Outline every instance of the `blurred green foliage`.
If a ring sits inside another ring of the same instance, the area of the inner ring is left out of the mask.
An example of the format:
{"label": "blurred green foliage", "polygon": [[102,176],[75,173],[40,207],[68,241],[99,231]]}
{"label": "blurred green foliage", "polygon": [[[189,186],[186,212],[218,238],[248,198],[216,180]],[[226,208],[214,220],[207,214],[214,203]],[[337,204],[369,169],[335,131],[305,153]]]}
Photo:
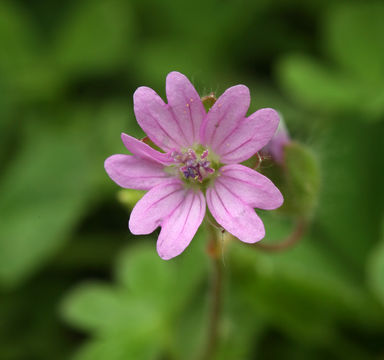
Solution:
{"label": "blurred green foliage", "polygon": [[95,335],[95,339],[83,347],[77,356],[78,359],[150,359],[161,353],[178,353],[176,358],[185,358],[181,349],[177,349],[176,340],[174,334],[179,324],[179,318],[184,316],[184,312],[190,312],[191,298],[196,296],[197,285],[201,283],[207,268],[203,266],[201,259],[204,255],[201,251],[197,254],[194,246],[194,253],[188,252],[189,256],[172,263],[163,262],[148,244],[134,249],[130,248],[120,256],[117,266],[117,285],[113,287],[109,285],[96,282],[80,285],[63,304],[63,316],[71,323]]}
{"label": "blurred green foliage", "polygon": [[284,162],[278,165],[274,163],[267,167],[259,169],[263,173],[275,183],[284,195],[284,202],[278,211],[291,216],[299,217],[303,219],[310,219],[317,206],[318,196],[320,185],[320,171],[318,161],[312,151],[308,147],[293,141],[291,141],[283,146]]}
{"label": "blurred green foliage", "polygon": [[[288,152],[284,193],[291,207],[288,214],[310,215],[313,224],[298,246],[284,253],[267,254],[237,241],[227,241],[223,255],[225,277],[223,318],[220,324],[220,341],[216,360],[263,359],[374,359],[384,355],[384,322],[383,167],[382,145],[384,136],[384,5],[377,1],[282,1],[215,0],[186,2],[143,0],[90,0],[54,2],[43,0],[2,0],[0,10],[0,360],[99,359],[196,359],[206,336],[211,271],[204,250],[207,240],[203,228],[183,256],[165,263],[155,253],[156,232],[146,238],[132,236],[127,229],[130,199],[106,176],[102,164],[108,155],[125,152],[119,136],[122,131],[138,137],[144,136],[134,120],[131,95],[139,85],[151,86],[163,96],[166,73],[176,69],[190,78],[202,96],[214,91],[217,95],[233,84],[243,83],[251,89],[251,111],[261,107],[274,107],[282,113],[295,143]],[[267,229],[266,243],[284,238],[291,230],[291,217],[277,212],[261,214]]]}
{"label": "blurred green foliage", "polygon": [[327,15],[322,20],[322,40],[324,52],[324,59],[317,59],[305,54],[288,55],[282,58],[279,68],[280,79],[283,86],[296,98],[305,105],[310,106],[319,111],[328,111],[337,113],[344,112],[363,116],[366,121],[380,121],[384,113],[384,85],[382,80],[384,76],[384,45],[382,39],[384,32],[384,4],[380,2],[372,3],[367,2],[353,4],[345,2],[331,6],[327,11]]}

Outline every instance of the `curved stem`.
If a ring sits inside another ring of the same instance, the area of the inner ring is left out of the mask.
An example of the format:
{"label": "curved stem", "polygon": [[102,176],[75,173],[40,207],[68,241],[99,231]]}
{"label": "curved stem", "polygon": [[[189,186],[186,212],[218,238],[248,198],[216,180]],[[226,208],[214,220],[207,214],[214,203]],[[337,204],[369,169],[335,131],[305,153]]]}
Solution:
{"label": "curved stem", "polygon": [[223,269],[221,259],[220,257],[221,249],[220,239],[217,237],[218,233],[214,227],[208,223],[207,225],[210,232],[210,240],[208,246],[208,253],[212,260],[213,274],[212,272],[211,295],[211,303],[208,333],[207,340],[201,359],[204,360],[212,360],[217,347],[219,335],[219,331],[220,317],[222,305],[222,295],[223,273]]}
{"label": "curved stem", "polygon": [[274,244],[257,243],[253,245],[262,250],[270,252],[277,252],[285,250],[292,247],[299,242],[305,233],[307,228],[307,222],[304,218],[299,218],[296,223],[296,225],[293,230],[292,233],[281,242]]}

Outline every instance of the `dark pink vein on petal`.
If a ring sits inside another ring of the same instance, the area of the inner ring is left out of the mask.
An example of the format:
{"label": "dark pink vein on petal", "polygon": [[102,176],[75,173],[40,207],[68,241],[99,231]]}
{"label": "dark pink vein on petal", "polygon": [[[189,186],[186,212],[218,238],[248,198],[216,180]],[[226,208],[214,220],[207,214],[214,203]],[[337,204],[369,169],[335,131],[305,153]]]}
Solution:
{"label": "dark pink vein on petal", "polygon": [[190,215],[191,209],[193,205],[195,196],[195,194],[192,194],[192,198],[191,203],[188,210],[187,214],[185,218],[183,226],[180,232],[178,233],[182,233],[183,232],[187,221]]}
{"label": "dark pink vein on petal", "polygon": [[237,150],[243,146],[250,142],[255,138],[253,137],[249,139],[235,148],[236,149],[231,149],[231,150],[221,155],[222,157],[226,156],[226,155],[236,151]]}
{"label": "dark pink vein on petal", "polygon": [[177,192],[182,191],[184,190],[182,189],[178,189],[174,191],[165,195],[159,199],[152,203],[151,204],[147,209],[147,211],[157,204],[164,199],[172,195]]}
{"label": "dark pink vein on petal", "polygon": [[242,124],[244,120],[244,117],[242,120],[238,121],[237,125],[236,126],[233,130],[231,130],[229,134],[227,134],[223,140],[214,148],[219,149],[222,145]]}
{"label": "dark pink vein on petal", "polygon": [[186,145],[188,142],[188,140],[180,123],[171,106],[167,105],[168,109],[171,114],[171,115],[178,127],[181,133],[184,138]]}
{"label": "dark pink vein on petal", "polygon": [[[254,187],[260,187],[260,185],[259,184],[255,185],[255,184],[245,180],[231,176],[232,175],[228,175],[225,173],[223,173],[226,178],[229,178],[234,180],[237,181],[250,185]],[[220,182],[221,184],[223,183],[221,182]]]}
{"label": "dark pink vein on petal", "polygon": [[244,205],[249,207],[249,205],[247,204],[235,193],[227,186],[222,182],[220,181],[216,181],[218,182],[225,188],[236,198]]}
{"label": "dark pink vein on petal", "polygon": [[180,143],[177,141],[171,136],[170,135],[161,125],[157,119],[151,114],[147,112],[146,113],[147,115],[152,118],[163,132],[179,146],[181,147]]}
{"label": "dark pink vein on petal", "polygon": [[135,177],[131,176],[124,176],[126,175],[122,172],[119,172],[119,175],[125,175],[123,176],[127,179],[139,179],[137,178],[144,179],[151,178],[158,179],[162,179],[167,177],[167,174],[164,173],[164,175],[157,175],[139,176]]}
{"label": "dark pink vein on petal", "polygon": [[[195,135],[195,125],[193,121],[191,107],[191,103],[188,107],[189,115],[191,122],[192,132],[193,138],[193,142],[194,142],[196,138]],[[187,99],[187,103],[189,103],[188,101]],[[184,92],[183,95],[185,96]]]}
{"label": "dark pink vein on petal", "polygon": [[[214,126],[214,128],[209,140],[209,143],[206,139],[206,143],[208,144],[211,144],[213,141],[213,139],[217,130],[220,125],[221,122],[226,115],[226,112],[224,112],[224,113],[219,119]],[[207,120],[209,120],[208,118]],[[208,114],[209,116],[209,113]],[[208,126],[208,123],[207,124]]]}
{"label": "dark pink vein on petal", "polygon": [[[189,112],[189,116],[191,121],[192,132],[193,136],[193,141],[195,141],[195,128],[192,116],[191,108],[191,104],[189,104],[189,99],[186,95],[184,91],[183,90],[182,94],[184,98],[185,99],[186,99],[185,103],[190,105],[188,106],[187,107]],[[192,145],[194,144],[189,144]]]}
{"label": "dark pink vein on petal", "polygon": [[[167,221],[170,218],[181,205],[185,199],[183,198],[179,203],[167,217]],[[186,219],[183,226],[183,230],[186,222]],[[162,244],[164,241],[164,240],[160,243]]]}
{"label": "dark pink vein on petal", "polygon": [[[213,189],[215,192],[217,197],[221,203],[224,209],[229,216],[230,218],[234,218],[233,217],[230,212],[229,212],[224,204],[224,203],[221,198],[217,190],[215,189],[217,188],[213,188]],[[211,199],[212,201],[212,198]]]}

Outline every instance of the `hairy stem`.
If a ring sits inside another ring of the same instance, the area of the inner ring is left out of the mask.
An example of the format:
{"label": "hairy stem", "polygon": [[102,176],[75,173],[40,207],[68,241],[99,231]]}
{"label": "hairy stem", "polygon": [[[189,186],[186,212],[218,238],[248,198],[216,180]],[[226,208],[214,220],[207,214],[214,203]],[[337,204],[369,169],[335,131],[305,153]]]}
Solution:
{"label": "hairy stem", "polygon": [[212,225],[208,223],[207,226],[210,232],[210,240],[208,246],[208,252],[212,261],[212,266],[211,299],[207,340],[201,359],[204,360],[212,360],[213,357],[216,351],[219,337],[219,332],[220,318],[222,303],[223,268],[221,258],[220,259],[221,247],[220,240],[218,236],[218,232]]}

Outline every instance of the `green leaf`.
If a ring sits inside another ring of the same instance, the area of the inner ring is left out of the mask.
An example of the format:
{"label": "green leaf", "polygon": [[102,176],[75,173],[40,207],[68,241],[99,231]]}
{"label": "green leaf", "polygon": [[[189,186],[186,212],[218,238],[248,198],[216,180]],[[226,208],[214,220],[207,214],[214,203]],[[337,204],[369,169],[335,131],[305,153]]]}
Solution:
{"label": "green leaf", "polygon": [[362,95],[362,91],[357,87],[353,79],[344,75],[339,71],[329,69],[315,60],[303,55],[291,55],[283,58],[278,64],[277,70],[279,79],[282,85],[290,96],[307,106],[318,108],[322,110],[337,111],[348,109],[355,109],[358,105]]}
{"label": "green leaf", "polygon": [[135,133],[138,126],[134,119],[130,114],[133,112],[132,108],[124,104],[117,102],[106,102],[93,107],[87,106],[80,106],[69,111],[67,115],[71,122],[72,131],[75,135],[77,140],[81,142],[84,148],[83,155],[86,159],[88,175],[96,185],[97,184],[102,190],[107,189],[115,194],[120,189],[107,175],[103,167],[105,159],[115,153],[128,153],[121,140],[120,136],[121,132]]}
{"label": "green leaf", "polygon": [[79,350],[72,359],[75,360],[125,360],[129,359],[142,360],[154,360],[158,359],[159,349],[158,338],[157,340],[156,333],[145,339],[133,343],[131,338],[118,337],[105,339],[99,339],[88,343]]}
{"label": "green leaf", "polygon": [[52,99],[57,93],[61,89],[62,83],[61,73],[55,69],[55,62],[51,62],[49,53],[39,41],[38,30],[27,12],[23,11],[22,7],[17,6],[15,2],[2,1],[0,4],[0,45],[1,49],[0,56],[0,89],[7,94],[5,102],[26,102],[44,99]]}
{"label": "green leaf", "polygon": [[[172,335],[174,324],[178,322],[191,294],[196,290],[196,286],[200,282],[205,268],[199,252],[199,246],[194,246],[192,250],[179,261],[168,262],[159,258],[153,245],[144,244],[129,248],[121,254],[117,263],[116,272],[118,282],[114,287],[100,284],[90,284],[81,286],[70,294],[62,305],[62,315],[70,324],[92,333],[93,337],[91,342],[87,343],[76,355],[75,359],[102,358],[109,352],[108,358],[115,360],[127,358],[142,359],[150,359],[161,350],[165,352],[170,351],[173,346],[174,339]],[[197,240],[195,245],[200,245]]]}
{"label": "green leaf", "polygon": [[200,250],[199,246],[203,237],[204,231],[200,230],[194,238],[192,242],[182,256],[175,259],[171,262],[162,260],[158,255],[155,249],[155,244],[150,246],[146,245],[128,250],[122,254],[117,264],[117,276],[118,280],[123,286],[132,291],[135,295],[143,297],[156,299],[156,304],[161,306],[163,310],[167,309],[171,314],[180,310],[179,306],[185,302],[205,271],[207,263],[204,255]]}
{"label": "green leaf", "polygon": [[266,325],[265,321],[249,307],[249,293],[243,294],[241,288],[244,284],[243,279],[240,280],[232,271],[231,274],[228,274],[226,286],[228,290],[225,293],[224,306],[221,321],[221,339],[215,359],[222,360],[251,359],[256,345],[259,340]]}
{"label": "green leaf", "polygon": [[[381,326],[383,322],[380,316],[381,310],[377,305],[374,300],[353,278],[340,262],[339,258],[313,241],[310,236],[306,236],[295,248],[282,253],[266,254],[251,247],[237,246],[231,246],[231,265],[233,269],[233,289],[239,297],[247,300],[244,307],[248,309],[250,317],[263,321],[279,329],[297,341],[318,346],[326,346],[332,348],[342,339],[336,324],[345,322],[358,324],[367,329],[375,325]],[[277,227],[280,223],[274,222]]]}
{"label": "green leaf", "polygon": [[[93,332],[102,330],[106,328],[109,329],[117,324],[121,316],[121,312],[123,303],[121,297],[112,287],[100,283],[89,283],[81,286],[74,290],[71,294],[65,301],[62,307],[62,313],[65,319],[69,322],[84,330],[87,330]],[[98,313],[98,317],[94,315]]]}
{"label": "green leaf", "polygon": [[0,43],[1,47],[0,58],[0,71],[1,77],[6,79],[10,82],[10,86],[15,82],[15,78],[18,78],[21,72],[25,73],[31,64],[35,62],[36,58],[35,49],[37,45],[37,36],[35,27],[26,12],[23,12],[21,7],[17,6],[15,2],[3,1],[0,4]]}
{"label": "green leaf", "polygon": [[34,129],[26,139],[22,138],[22,148],[3,175],[0,184],[2,195],[0,199],[0,284],[7,285],[15,285],[19,283],[60,248],[83,213],[90,196],[92,181],[88,172],[89,167],[81,139],[73,133],[64,129],[51,129],[35,124],[30,126]]}
{"label": "green leaf", "polygon": [[[114,350],[119,351],[128,348],[135,347],[139,344],[146,343],[147,339],[153,337],[158,334],[159,341],[155,341],[156,345],[162,339],[165,333],[165,317],[163,311],[156,306],[155,299],[135,297],[131,292],[124,291],[120,288],[100,283],[88,283],[81,285],[70,294],[62,304],[61,311],[63,318],[69,323],[84,331],[89,332],[97,338],[106,340],[107,343],[112,341],[121,347]],[[100,346],[104,346],[102,340]]]}
{"label": "green leaf", "polygon": [[154,246],[148,246],[148,245],[127,250],[121,257],[117,265],[117,275],[120,282],[123,285],[139,296],[149,297],[156,296],[163,296],[168,297],[167,287],[172,286],[172,282],[174,281],[174,265],[163,260],[157,255]]}
{"label": "green leaf", "polygon": [[326,47],[330,54],[336,61],[353,75],[358,75],[362,82],[380,85],[384,76],[384,24],[383,20],[384,16],[384,3],[363,2],[359,3],[338,4],[330,9],[329,13],[325,20],[325,35]]}
{"label": "green leaf", "polygon": [[171,357],[175,359],[196,360],[198,353],[202,349],[206,342],[207,336],[207,320],[209,316],[207,297],[200,292],[190,297],[187,305],[182,313],[174,321],[172,330],[170,335],[172,340],[171,347],[173,356]]}
{"label": "green leaf", "polygon": [[377,199],[380,188],[380,177],[377,171],[381,164],[378,158],[371,154],[377,154],[381,147],[382,129],[379,124],[375,126],[357,122],[352,118],[340,118],[327,127],[326,135],[319,139],[318,152],[321,156],[322,185],[316,222],[320,225],[323,232],[319,232],[319,239],[326,238],[338,253],[354,267],[360,273],[365,265],[366,258],[379,233],[380,223],[380,203]]}
{"label": "green leaf", "polygon": [[120,134],[123,130],[136,132],[137,123],[127,121],[132,110],[124,104],[111,102],[93,108],[83,106],[67,110],[62,109],[63,114],[59,120],[61,124],[56,126],[47,123],[51,113],[41,114],[41,119],[30,117],[27,125],[20,134],[20,149],[13,154],[13,158],[0,180],[3,193],[0,199],[0,284],[17,285],[29,276],[62,246],[67,241],[75,226],[84,214],[90,201],[108,194],[115,194],[118,188],[108,177],[103,167],[104,160],[114,153],[122,153],[127,152],[120,139]]}
{"label": "green leaf", "polygon": [[118,336],[133,337],[135,340],[144,338],[163,329],[164,323],[164,315],[161,309],[156,304],[156,299],[135,297],[131,292],[123,291],[121,288],[109,286],[101,283],[87,283],[80,286],[76,289],[67,297],[62,306],[62,313],[66,321],[83,330],[106,337],[113,337]]}
{"label": "green leaf", "polygon": [[370,2],[358,4],[338,4],[330,8],[323,22],[324,40],[324,48],[333,61],[330,67],[304,55],[287,55],[278,63],[277,72],[280,82],[288,94],[306,106],[313,107],[320,112],[328,111],[340,113],[358,113],[366,116],[367,121],[379,121],[384,111],[384,86],[381,80],[384,76],[384,47],[382,39],[384,35],[384,25],[382,19],[384,15],[384,4]]}

